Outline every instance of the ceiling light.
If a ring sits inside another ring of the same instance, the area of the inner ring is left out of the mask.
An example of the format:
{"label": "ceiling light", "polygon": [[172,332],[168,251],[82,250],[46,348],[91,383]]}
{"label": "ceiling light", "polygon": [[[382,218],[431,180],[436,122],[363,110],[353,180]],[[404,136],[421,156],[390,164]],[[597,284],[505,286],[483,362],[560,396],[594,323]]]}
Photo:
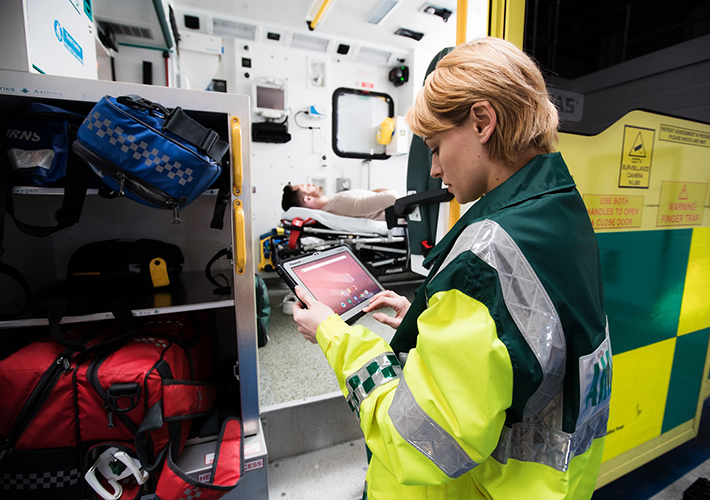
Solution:
{"label": "ceiling light", "polygon": [[391,13],[403,0],[378,0],[377,4],[374,7],[367,15],[365,19],[368,23],[375,24],[379,24],[387,18]]}
{"label": "ceiling light", "polygon": [[213,34],[217,35],[251,40],[255,40],[256,36],[256,25],[253,25],[239,22],[223,19],[213,18]]}
{"label": "ceiling light", "polygon": [[387,64],[389,60],[392,55],[392,52],[366,47],[361,47],[357,55],[357,59],[371,63],[376,64]]}
{"label": "ceiling light", "polygon": [[321,52],[326,52],[329,44],[329,40],[303,34],[294,33],[291,40],[291,45],[292,47]]}

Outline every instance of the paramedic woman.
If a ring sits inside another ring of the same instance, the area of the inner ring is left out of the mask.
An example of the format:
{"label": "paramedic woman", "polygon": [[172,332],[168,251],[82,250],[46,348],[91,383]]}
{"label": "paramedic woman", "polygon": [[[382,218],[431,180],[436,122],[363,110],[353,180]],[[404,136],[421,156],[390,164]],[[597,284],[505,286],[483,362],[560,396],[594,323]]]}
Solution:
{"label": "paramedic woman", "polygon": [[[406,299],[388,291],[373,298],[369,310],[392,306],[398,314],[383,321],[398,328],[390,344],[361,326],[348,326],[332,310],[297,291],[307,307],[294,306],[294,319],[305,338],[320,345],[359,421],[372,456],[367,475],[367,496],[370,500],[443,498],[458,499],[588,499],[592,495],[599,470],[606,433],[611,382],[611,356],[604,305],[598,245],[585,208],[561,154],[553,151],[559,117],[549,99],[541,73],[532,60],[507,41],[484,37],[458,47],[440,61],[406,116],[412,130],[425,140],[432,153],[431,176],[440,177],[461,204],[478,200],[427,256],[432,270],[411,305]],[[407,360],[402,369],[396,358]]]}

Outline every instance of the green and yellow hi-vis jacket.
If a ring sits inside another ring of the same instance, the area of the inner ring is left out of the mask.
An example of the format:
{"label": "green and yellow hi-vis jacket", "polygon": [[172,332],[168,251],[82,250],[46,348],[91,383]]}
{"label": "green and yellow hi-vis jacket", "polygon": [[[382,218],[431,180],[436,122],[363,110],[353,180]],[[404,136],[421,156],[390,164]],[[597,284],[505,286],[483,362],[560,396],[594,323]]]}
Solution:
{"label": "green and yellow hi-vis jacket", "polygon": [[[607,426],[612,367],[597,242],[584,205],[560,153],[540,155],[472,206],[426,258],[435,264],[390,344],[362,326],[349,327],[335,314],[318,326],[317,338],[361,427],[373,456],[367,474],[368,500],[470,499],[543,500],[591,498],[598,474]],[[406,366],[399,362],[406,355]]]}

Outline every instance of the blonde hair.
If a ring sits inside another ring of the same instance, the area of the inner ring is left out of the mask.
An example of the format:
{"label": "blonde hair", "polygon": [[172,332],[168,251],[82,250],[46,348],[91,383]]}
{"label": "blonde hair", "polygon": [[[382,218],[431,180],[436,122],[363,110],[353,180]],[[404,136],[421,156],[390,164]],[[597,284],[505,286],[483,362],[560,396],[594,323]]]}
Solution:
{"label": "blonde hair", "polygon": [[426,138],[462,124],[467,120],[473,104],[480,101],[488,101],[497,114],[497,125],[488,142],[488,153],[490,158],[511,165],[519,153],[531,146],[545,153],[553,152],[557,138],[558,116],[557,110],[549,98],[543,77],[536,63],[511,43],[501,39],[485,37],[458,46],[438,63],[435,70],[427,77],[425,85],[418,94],[413,107],[408,110],[406,118],[413,132],[421,137]]}

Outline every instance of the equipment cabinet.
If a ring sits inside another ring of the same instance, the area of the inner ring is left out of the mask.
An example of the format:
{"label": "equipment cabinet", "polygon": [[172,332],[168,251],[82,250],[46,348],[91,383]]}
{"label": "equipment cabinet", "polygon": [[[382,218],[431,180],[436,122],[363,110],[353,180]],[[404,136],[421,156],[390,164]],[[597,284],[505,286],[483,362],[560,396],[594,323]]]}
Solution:
{"label": "equipment cabinet", "polygon": [[[229,367],[220,371],[220,384],[229,384],[239,400],[231,402],[239,409],[245,432],[244,475],[240,484],[227,498],[267,498],[267,453],[259,416],[255,290],[253,260],[249,134],[250,106],[247,96],[69,78],[0,70],[0,121],[3,127],[33,99],[86,115],[102,96],[136,94],[170,108],[180,106],[194,119],[217,132],[231,146],[222,165],[228,170],[230,193],[222,230],[209,228],[218,192],[210,189],[180,212],[182,223],[173,224],[171,211],[154,209],[124,198],[106,199],[98,196],[96,189],[89,189],[79,223],[43,238],[29,236],[17,230],[10,217],[6,219],[3,261],[19,270],[27,279],[34,293],[66,278],[68,259],[76,249],[89,242],[111,239],[156,239],[178,245],[186,258],[178,287],[130,295],[129,304],[134,316],[156,315],[193,310],[203,311],[209,317],[217,358]],[[15,186],[12,196],[18,218],[35,225],[53,225],[55,212],[61,205],[63,189]],[[229,278],[231,288],[230,295],[217,295],[205,275],[206,265],[216,253],[231,247],[233,259],[220,258],[212,268]],[[0,310],[11,310],[23,296],[22,289],[6,276],[0,276]],[[206,439],[190,439],[181,457],[184,466],[198,472],[206,463],[200,450]],[[0,330],[21,332],[24,328],[48,325],[48,319],[29,313],[0,323]],[[63,317],[62,323],[93,321],[113,317],[109,311],[97,311],[92,314]]]}

